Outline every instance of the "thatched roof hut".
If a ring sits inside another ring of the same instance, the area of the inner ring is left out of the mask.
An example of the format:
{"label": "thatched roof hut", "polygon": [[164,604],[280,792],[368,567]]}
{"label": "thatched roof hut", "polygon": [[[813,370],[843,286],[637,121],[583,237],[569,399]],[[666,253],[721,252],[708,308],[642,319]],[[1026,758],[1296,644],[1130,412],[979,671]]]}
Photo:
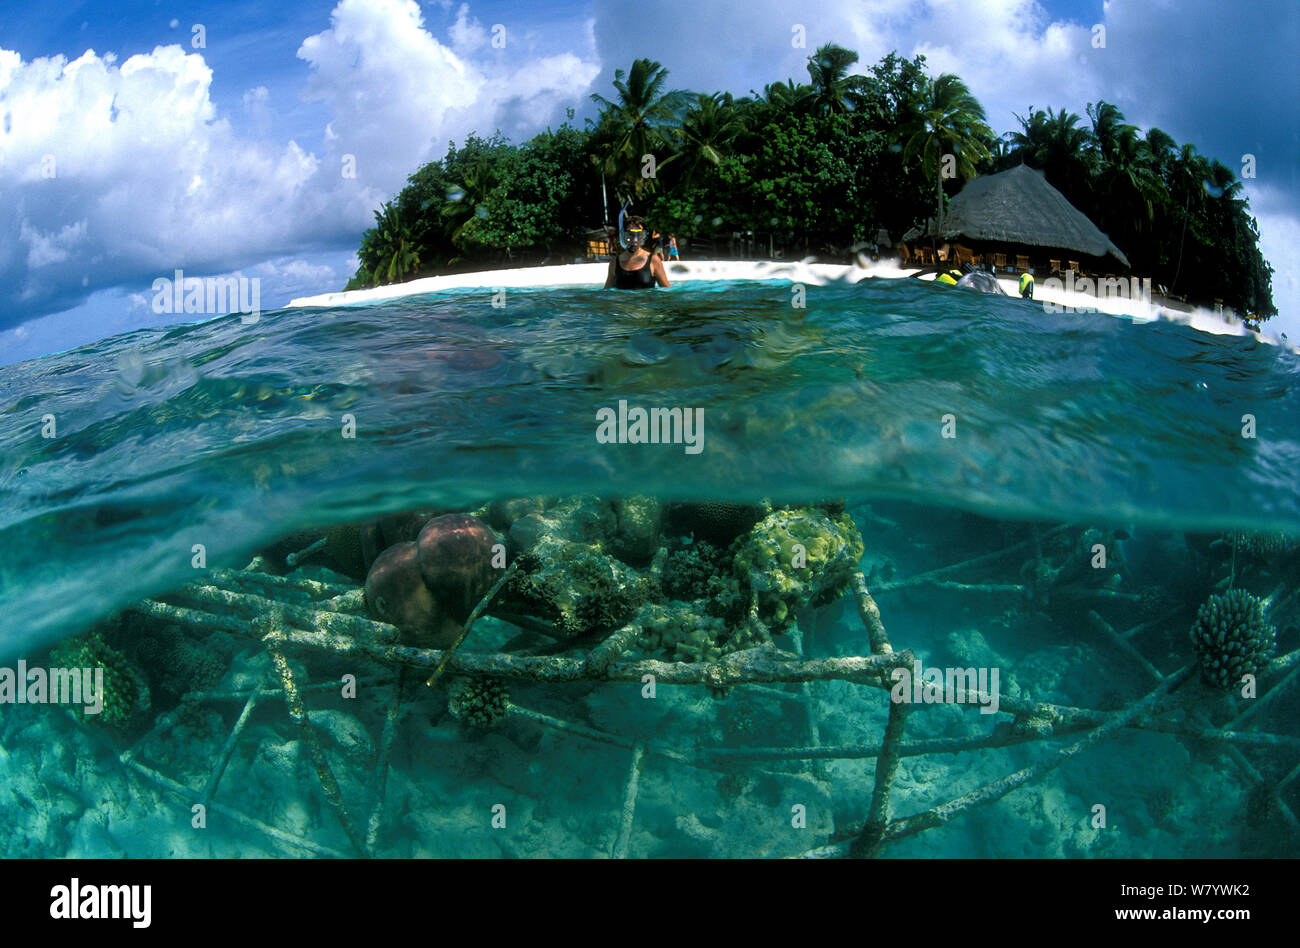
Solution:
{"label": "thatched roof hut", "polygon": [[1020,246],[1042,250],[1069,251],[1098,258],[1109,255],[1128,268],[1129,260],[1092,222],[1047,181],[1042,172],[1020,165],[1003,172],[974,178],[952,199],[937,237],[944,241],[963,239],[968,242]]}

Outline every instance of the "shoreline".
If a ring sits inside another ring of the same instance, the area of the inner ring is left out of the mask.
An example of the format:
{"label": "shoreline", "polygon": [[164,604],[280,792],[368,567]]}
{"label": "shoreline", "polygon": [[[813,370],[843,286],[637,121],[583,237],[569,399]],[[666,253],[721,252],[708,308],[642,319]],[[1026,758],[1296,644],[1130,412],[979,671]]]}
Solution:
{"label": "shoreline", "polygon": [[[608,262],[586,263],[476,271],[427,277],[407,282],[364,289],[331,292],[292,299],[285,308],[300,308],[363,305],[448,290],[483,288],[551,288],[574,287],[602,288]],[[908,279],[923,271],[919,268],[902,266],[896,259],[868,261],[861,257],[857,265],[791,261],[753,260],[697,260],[665,263],[672,284],[735,280],[796,282],[816,286],[838,283],[856,284],[869,279]],[[1215,334],[1246,335],[1299,352],[1298,348],[1276,337],[1252,330],[1234,316],[1152,294],[1150,299],[1116,296],[1104,297],[1045,286],[1045,282],[1036,284],[1034,303],[1061,306],[1080,313],[1094,312],[1141,322],[1163,319]],[[998,283],[1010,298],[1019,299],[1017,276],[998,274]],[[932,282],[935,275],[925,274],[918,279]]]}

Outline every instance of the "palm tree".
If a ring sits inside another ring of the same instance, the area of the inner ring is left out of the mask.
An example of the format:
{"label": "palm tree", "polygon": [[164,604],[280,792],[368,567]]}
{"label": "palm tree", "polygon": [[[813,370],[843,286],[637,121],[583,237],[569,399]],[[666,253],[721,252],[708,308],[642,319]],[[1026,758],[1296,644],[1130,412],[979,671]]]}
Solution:
{"label": "palm tree", "polygon": [[1092,136],[1097,158],[1104,164],[1112,162],[1119,147],[1120,140],[1127,135],[1136,136],[1137,130],[1135,126],[1125,123],[1123,113],[1113,104],[1103,100],[1094,104],[1089,102],[1086,111],[1092,123]]}
{"label": "palm tree", "polygon": [[984,142],[995,137],[986,123],[984,110],[963,82],[954,74],[943,74],[927,83],[921,94],[909,105],[911,114],[900,130],[900,138],[904,141],[903,160],[905,164],[919,154],[924,175],[934,174],[937,206],[935,232],[941,227],[943,207],[943,187],[942,160],[947,153],[955,158],[956,171],[965,180],[977,174],[976,163],[988,160],[989,152]]}
{"label": "palm tree", "polygon": [[1172,136],[1158,128],[1154,127],[1148,130],[1144,139],[1154,173],[1163,179],[1168,171],[1172,153],[1176,151],[1176,143]]}
{"label": "palm tree", "polygon": [[374,212],[376,226],[364,234],[359,255],[363,265],[372,273],[373,285],[399,282],[406,274],[418,271],[420,262],[417,246],[419,225],[412,225],[402,219],[394,202],[386,202]]}
{"label": "palm tree", "polygon": [[804,84],[796,84],[793,79],[789,77],[784,83],[778,82],[765,85],[761,99],[767,104],[786,112],[800,112],[811,103],[813,92],[812,87]]}
{"label": "palm tree", "polygon": [[[686,93],[679,90],[663,92],[669,73],[659,63],[646,59],[636,59],[629,74],[616,69],[614,83],[619,100],[611,101],[594,92],[590,99],[603,108],[602,121],[608,116],[615,132],[614,141],[604,158],[603,170],[618,182],[630,186],[639,198],[645,191],[654,191],[654,179],[643,178],[641,171],[644,156],[665,150],[668,135],[679,125],[678,116],[684,105]],[[669,156],[657,161],[657,168],[666,165],[675,156]]]}
{"label": "palm tree", "polygon": [[479,160],[464,172],[464,180],[455,186],[442,210],[449,238],[456,247],[464,249],[471,240],[474,222],[488,215],[487,204],[498,183],[496,170],[498,166],[495,160],[486,157]]}
{"label": "palm tree", "polygon": [[1153,168],[1147,143],[1138,137],[1138,127],[1124,122],[1124,116],[1114,104],[1101,101],[1095,105],[1089,104],[1087,111],[1092,121],[1093,144],[1096,150],[1093,172],[1098,191],[1110,209],[1137,207],[1145,210],[1143,216],[1130,222],[1133,233],[1140,232],[1154,220],[1154,200],[1161,190],[1161,184]]}
{"label": "palm tree", "polygon": [[1210,176],[1210,166],[1204,157],[1198,154],[1194,145],[1184,144],[1175,158],[1171,169],[1174,187],[1184,194],[1183,221],[1180,237],[1178,260],[1174,276],[1170,284],[1171,291],[1177,283],[1180,274],[1187,226],[1192,210],[1191,199],[1193,194],[1197,195],[1199,204],[1203,199],[1205,192],[1205,185]]}
{"label": "palm tree", "polygon": [[1243,188],[1243,183],[1236,179],[1235,173],[1231,169],[1215,159],[1210,162],[1207,178],[1207,186],[1213,191],[1215,199],[1226,204],[1244,204],[1238,197]]}
{"label": "palm tree", "polygon": [[719,165],[724,152],[745,129],[729,97],[719,93],[708,95],[699,93],[695,104],[684,116],[679,132],[682,143],[682,154],[687,166],[684,182],[688,187],[693,176],[701,164]]}
{"label": "palm tree", "polygon": [[827,43],[816,50],[813,56],[809,57],[807,68],[811,78],[811,104],[818,115],[840,114],[860,109],[864,103],[867,86],[867,78],[860,75],[849,75],[849,69],[860,59],[857,53],[832,43]]}
{"label": "palm tree", "polygon": [[1075,203],[1080,203],[1086,195],[1086,186],[1091,170],[1087,156],[1092,142],[1088,129],[1079,126],[1080,118],[1077,114],[1063,110],[1056,112],[1049,107],[1046,111],[1031,109],[1027,116],[1015,115],[1022,127],[1022,131],[1012,133],[1012,141],[1025,163],[1044,171],[1049,181]]}
{"label": "palm tree", "polygon": [[1009,166],[1009,162],[1015,147],[1011,139],[1011,133],[1005,133],[991,142],[989,146],[990,156],[996,166],[1004,169]]}

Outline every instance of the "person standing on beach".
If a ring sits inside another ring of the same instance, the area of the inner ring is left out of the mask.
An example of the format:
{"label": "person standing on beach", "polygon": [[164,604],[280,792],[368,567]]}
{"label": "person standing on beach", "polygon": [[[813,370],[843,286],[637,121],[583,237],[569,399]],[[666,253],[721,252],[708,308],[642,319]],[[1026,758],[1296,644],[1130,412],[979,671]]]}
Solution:
{"label": "person standing on beach", "polygon": [[671,261],[675,261],[679,259],[679,254],[675,235],[669,233],[668,244],[668,259]]}

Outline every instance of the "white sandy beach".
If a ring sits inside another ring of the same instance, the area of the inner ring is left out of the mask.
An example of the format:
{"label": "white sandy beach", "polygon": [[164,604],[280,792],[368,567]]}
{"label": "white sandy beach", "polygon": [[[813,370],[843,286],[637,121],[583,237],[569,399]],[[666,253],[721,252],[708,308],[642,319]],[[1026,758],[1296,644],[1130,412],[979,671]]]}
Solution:
{"label": "white sandy beach", "polygon": [[[365,304],[448,290],[480,288],[602,287],[608,267],[605,262],[473,272],[433,277],[361,290],[332,292],[293,299],[288,307],[328,307]],[[778,281],[818,286],[834,283],[854,284],[867,279],[906,279],[922,272],[891,259],[872,262],[860,257],[858,265],[827,264],[808,261],[732,260],[683,261],[666,264],[673,285],[702,281]],[[1235,318],[1203,308],[1176,308],[1156,300],[1075,292],[1052,286],[1044,279],[1036,284],[1034,301],[1068,308],[1066,312],[1098,312],[1142,322],[1163,319],[1188,325],[1202,331],[1216,334],[1253,335],[1265,342],[1278,343],[1279,339],[1253,332]],[[1019,297],[1016,273],[998,276],[999,284],[1010,297]],[[933,273],[918,278],[933,282]]]}

